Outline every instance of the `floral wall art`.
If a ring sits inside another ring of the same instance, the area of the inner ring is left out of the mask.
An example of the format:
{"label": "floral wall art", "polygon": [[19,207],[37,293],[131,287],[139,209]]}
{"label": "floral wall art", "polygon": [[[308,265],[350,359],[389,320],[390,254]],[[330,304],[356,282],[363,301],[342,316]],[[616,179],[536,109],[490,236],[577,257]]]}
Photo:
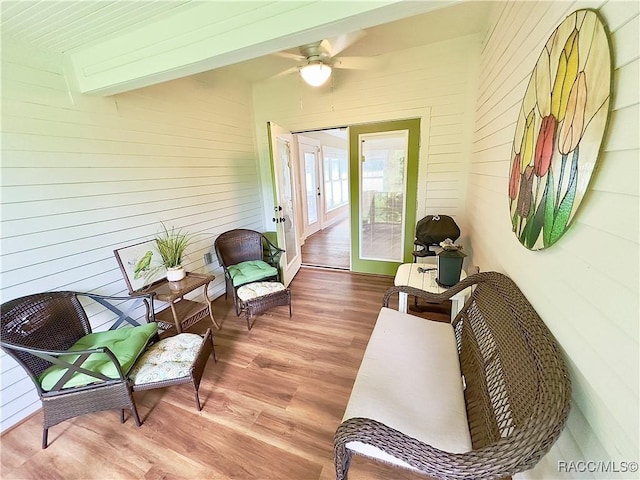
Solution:
{"label": "floral wall art", "polygon": [[607,33],[596,11],[592,10],[578,10],[569,15],[551,35],[546,43],[531,75],[519,115],[513,144],[509,185],[510,212],[513,230],[520,242],[528,249],[541,250],[554,244],[570,226],[579,205],[587,189],[598,155],[607,124],[611,91],[611,57]]}

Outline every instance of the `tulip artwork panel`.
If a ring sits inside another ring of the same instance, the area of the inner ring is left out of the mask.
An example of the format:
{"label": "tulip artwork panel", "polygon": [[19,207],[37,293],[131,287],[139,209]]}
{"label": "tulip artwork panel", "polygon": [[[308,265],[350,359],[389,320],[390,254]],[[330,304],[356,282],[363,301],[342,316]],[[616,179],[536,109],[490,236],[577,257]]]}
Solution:
{"label": "tulip artwork panel", "polygon": [[611,94],[611,57],[607,33],[596,11],[587,9],[575,11],[565,19],[551,35],[544,47],[531,76],[523,99],[514,137],[509,178],[509,197],[512,228],[520,242],[528,249],[541,250],[554,244],[569,227],[584,196],[597,160],[607,124]]}

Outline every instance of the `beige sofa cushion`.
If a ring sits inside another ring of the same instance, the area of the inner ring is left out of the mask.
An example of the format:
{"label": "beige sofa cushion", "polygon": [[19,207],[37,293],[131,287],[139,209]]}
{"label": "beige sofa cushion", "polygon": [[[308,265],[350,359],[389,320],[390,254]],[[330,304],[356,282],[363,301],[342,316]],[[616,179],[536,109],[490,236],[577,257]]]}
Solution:
{"label": "beige sofa cushion", "polygon": [[[449,452],[458,453],[470,451],[472,447],[467,421],[462,382],[454,332],[450,324],[428,320],[383,307],[380,312],[355,381],[343,420],[355,417],[364,417],[374,419],[430,445]],[[408,464],[371,445],[360,442],[348,442],[347,448],[364,455],[407,468],[411,468]]]}

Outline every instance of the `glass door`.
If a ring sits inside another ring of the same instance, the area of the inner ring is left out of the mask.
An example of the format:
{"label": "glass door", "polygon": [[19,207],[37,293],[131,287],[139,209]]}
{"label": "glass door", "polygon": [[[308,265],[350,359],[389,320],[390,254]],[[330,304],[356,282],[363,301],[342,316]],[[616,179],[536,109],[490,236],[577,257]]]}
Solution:
{"label": "glass door", "polygon": [[301,187],[302,198],[303,204],[302,209],[304,225],[304,237],[306,238],[319,231],[322,227],[322,211],[320,169],[320,143],[308,138],[297,136],[300,156],[300,164],[302,176]]}
{"label": "glass door", "polygon": [[282,256],[282,280],[287,287],[300,268],[301,262],[300,244],[297,229],[295,195],[296,184],[295,179],[295,163],[290,159],[298,157],[292,151],[294,147],[291,134],[274,123],[268,122],[268,129],[272,167],[274,178],[274,188],[275,208],[273,220],[276,226],[279,247],[285,250]]}
{"label": "glass door", "polygon": [[350,144],[352,235],[352,271],[393,275],[400,264],[410,262],[414,235],[416,212],[419,135],[419,119],[355,126],[350,128]]}

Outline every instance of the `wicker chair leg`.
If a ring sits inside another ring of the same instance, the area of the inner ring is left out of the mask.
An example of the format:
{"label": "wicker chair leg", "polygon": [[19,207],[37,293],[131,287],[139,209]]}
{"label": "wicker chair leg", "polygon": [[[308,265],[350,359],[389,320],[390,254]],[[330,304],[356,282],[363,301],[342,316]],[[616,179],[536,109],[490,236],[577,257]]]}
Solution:
{"label": "wicker chair leg", "polygon": [[42,443],[42,449],[46,449],[48,445],[48,428],[43,428]]}
{"label": "wicker chair leg", "polygon": [[237,315],[239,317],[242,311],[242,305],[240,299],[238,298],[236,293],[234,291],[234,305],[236,313],[236,317]]}
{"label": "wicker chair leg", "polygon": [[198,387],[197,387],[194,382],[193,386],[194,388],[195,400],[196,406],[198,411],[201,411],[201,406],[199,398]]}
{"label": "wicker chair leg", "polygon": [[131,408],[133,416],[137,426],[140,427],[142,424],[141,420],[138,413],[135,403],[132,402],[132,408]]}
{"label": "wicker chair leg", "polygon": [[125,421],[125,409],[120,409],[120,415],[121,423],[124,423]]}
{"label": "wicker chair leg", "polygon": [[248,330],[251,330],[252,326],[251,323],[251,319],[250,308],[247,308],[246,317],[247,324]]}

